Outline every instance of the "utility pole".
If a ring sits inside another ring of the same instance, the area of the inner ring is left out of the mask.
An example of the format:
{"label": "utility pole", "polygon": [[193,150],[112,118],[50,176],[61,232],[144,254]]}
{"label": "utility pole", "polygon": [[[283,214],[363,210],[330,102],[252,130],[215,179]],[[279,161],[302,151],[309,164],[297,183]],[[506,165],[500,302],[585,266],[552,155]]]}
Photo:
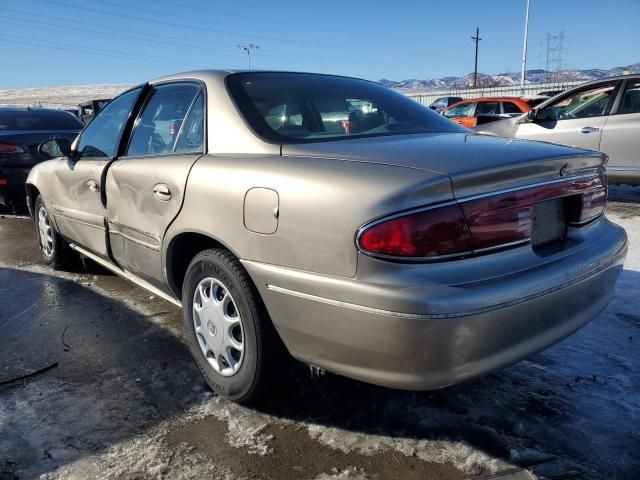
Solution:
{"label": "utility pole", "polygon": [[521,77],[520,81],[521,87],[521,94],[524,95],[525,79],[526,64],[526,60],[528,37],[529,11],[530,9],[530,0],[527,0],[526,7],[525,23],[524,36],[524,40],[522,58]]}
{"label": "utility pole", "polygon": [[247,52],[248,60],[248,68],[250,71],[251,67],[251,50],[255,49],[255,50],[259,49],[259,46],[252,43],[242,45],[238,44],[238,48],[239,48]]}
{"label": "utility pole", "polygon": [[475,37],[471,35],[471,39],[475,42],[475,54],[474,73],[473,88],[477,88],[477,73],[478,57],[478,53],[479,41],[482,40],[479,36],[479,28],[477,28]]}

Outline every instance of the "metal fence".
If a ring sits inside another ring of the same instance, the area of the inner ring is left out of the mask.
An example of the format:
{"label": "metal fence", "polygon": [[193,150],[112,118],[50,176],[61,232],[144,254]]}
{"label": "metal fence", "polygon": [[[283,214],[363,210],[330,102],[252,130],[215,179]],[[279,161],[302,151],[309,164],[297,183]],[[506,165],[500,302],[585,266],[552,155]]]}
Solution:
{"label": "metal fence", "polygon": [[583,83],[583,81],[569,81],[565,82],[560,82],[540,84],[531,84],[525,85],[523,94],[520,85],[500,86],[471,89],[452,89],[411,93],[405,93],[406,95],[422,104],[429,105],[437,98],[449,96],[454,96],[464,98],[478,98],[494,96],[534,96],[541,92],[548,91],[563,90],[576,85]]}

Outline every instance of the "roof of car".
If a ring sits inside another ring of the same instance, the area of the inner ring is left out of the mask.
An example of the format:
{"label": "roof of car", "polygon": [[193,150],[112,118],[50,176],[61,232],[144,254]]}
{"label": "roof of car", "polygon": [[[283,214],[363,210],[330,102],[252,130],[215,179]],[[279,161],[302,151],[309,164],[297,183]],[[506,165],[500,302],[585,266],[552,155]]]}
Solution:
{"label": "roof of car", "polygon": [[34,112],[62,112],[69,113],[64,110],[58,109],[38,107],[22,106],[0,106],[0,111],[7,112],[25,112],[29,111]]}

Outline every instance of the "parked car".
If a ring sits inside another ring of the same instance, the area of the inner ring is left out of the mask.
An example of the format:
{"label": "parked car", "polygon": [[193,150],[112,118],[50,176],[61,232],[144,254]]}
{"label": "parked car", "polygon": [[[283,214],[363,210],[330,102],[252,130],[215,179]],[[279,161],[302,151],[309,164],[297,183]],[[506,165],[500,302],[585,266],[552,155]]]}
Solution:
{"label": "parked car", "polygon": [[442,97],[438,98],[431,103],[430,108],[440,114],[444,109],[449,107],[454,104],[463,100],[463,97],[451,96],[446,97]]}
{"label": "parked car", "polygon": [[640,75],[628,75],[589,82],[566,91],[542,104],[524,115],[490,124],[477,127],[480,132],[504,136],[544,141],[601,151],[608,155],[607,171],[610,181],[622,183],[640,184],[640,83]]}
{"label": "parked car", "polygon": [[[128,90],[108,104],[71,144],[62,138],[45,142],[39,150],[57,158],[35,166],[28,179],[29,203],[45,263],[59,269],[79,253],[182,308],[187,342],[200,371],[213,390],[237,402],[255,401],[286,376],[289,354],[304,363],[367,382],[404,389],[430,389],[444,387],[504,367],[553,344],[585,324],[609,302],[626,253],[626,232],[605,219],[606,181],[601,153],[535,142],[525,142],[474,134],[401,94],[371,82],[351,78],[303,73],[198,71],[164,77]],[[340,104],[361,105],[348,114],[348,127],[327,130],[322,119]]]}
{"label": "parked car", "polygon": [[51,138],[61,138],[71,141],[76,137],[83,125],[76,117],[69,113],[64,111],[28,107],[20,108],[0,107],[0,204],[14,208],[25,207],[25,182],[31,167],[37,163],[47,159],[38,153],[37,148],[40,143]]}
{"label": "parked car", "polygon": [[459,124],[469,128],[475,127],[476,125],[511,117],[528,111],[532,108],[527,101],[517,97],[487,97],[483,98],[479,98],[463,100],[442,111],[442,115]]}
{"label": "parked car", "polygon": [[101,109],[109,103],[110,99],[96,99],[84,102],[78,105],[78,116],[82,119],[84,123],[89,123]]}

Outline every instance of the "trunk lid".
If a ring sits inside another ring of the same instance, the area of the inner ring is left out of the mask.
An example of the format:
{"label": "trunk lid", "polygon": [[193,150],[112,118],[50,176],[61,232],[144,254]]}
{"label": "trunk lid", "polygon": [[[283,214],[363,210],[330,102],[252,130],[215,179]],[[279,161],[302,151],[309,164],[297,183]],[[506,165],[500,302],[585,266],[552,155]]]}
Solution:
{"label": "trunk lid", "polygon": [[450,176],[455,197],[459,198],[556,179],[560,176],[570,176],[591,170],[601,170],[607,157],[602,153],[541,142],[512,139],[468,133],[444,133],[434,134],[391,136],[315,143],[282,145],[283,156],[300,156],[383,164],[429,171]]}

